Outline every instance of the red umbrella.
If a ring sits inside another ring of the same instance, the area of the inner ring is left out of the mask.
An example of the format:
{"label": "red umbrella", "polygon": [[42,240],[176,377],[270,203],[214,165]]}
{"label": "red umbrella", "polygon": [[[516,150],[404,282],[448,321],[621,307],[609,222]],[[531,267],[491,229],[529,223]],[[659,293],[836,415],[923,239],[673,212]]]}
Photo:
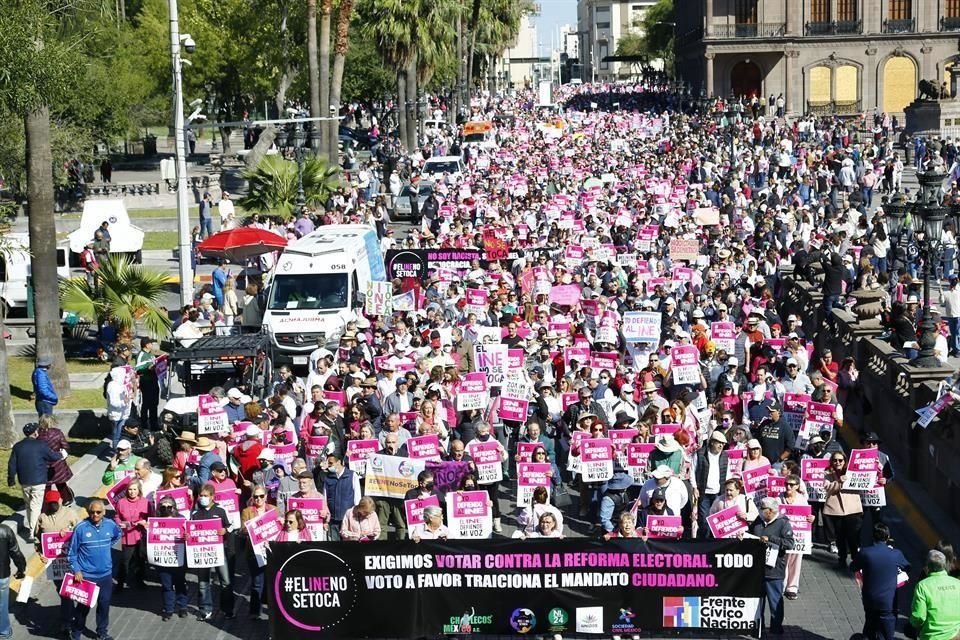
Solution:
{"label": "red umbrella", "polygon": [[253,227],[241,227],[217,233],[202,241],[198,247],[199,252],[206,257],[221,257],[237,263],[244,261],[248,258],[285,248],[287,244],[286,238],[269,231]]}

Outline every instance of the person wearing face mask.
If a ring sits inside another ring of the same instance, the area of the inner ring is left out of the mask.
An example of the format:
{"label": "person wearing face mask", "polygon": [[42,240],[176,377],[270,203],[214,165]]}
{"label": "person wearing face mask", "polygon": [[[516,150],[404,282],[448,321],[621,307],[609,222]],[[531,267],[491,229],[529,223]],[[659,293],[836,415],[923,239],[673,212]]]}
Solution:
{"label": "person wearing face mask", "polygon": [[342,457],[331,452],[326,459],[326,469],[324,474],[318,473],[318,469],[314,470],[314,478],[318,487],[321,487],[330,512],[330,519],[328,533],[328,539],[332,541],[340,541],[340,527],[347,510],[357,504],[361,496],[358,475],[343,465]]}
{"label": "person wearing face mask", "polygon": [[[497,442],[501,462],[506,462],[508,458],[507,450],[500,442],[491,435],[491,427],[489,423],[484,422],[477,425],[477,435],[475,439],[467,443],[466,448],[469,453],[474,446],[484,443],[493,442]],[[481,485],[487,491],[493,506],[492,512],[493,520],[493,531],[496,533],[502,533],[498,494],[500,482],[499,481]]]}
{"label": "person wearing face mask", "polygon": [[610,413],[619,417],[620,413],[625,414],[633,420],[637,420],[641,414],[638,406],[634,400],[634,386],[628,383],[621,386],[620,391],[619,399],[612,404]]}
{"label": "person wearing face mask", "polygon": [[[58,533],[65,534],[73,531],[80,521],[77,510],[63,507],[61,495],[54,489],[50,489],[45,492],[43,499],[43,510],[39,518],[35,534],[37,541],[37,552],[41,551],[40,541],[43,533]],[[73,600],[60,595],[60,623],[61,632],[65,634],[69,633],[71,620],[73,615],[74,605]]]}
{"label": "person wearing face mask", "polygon": [[197,621],[207,621],[213,617],[213,601],[211,587],[211,576],[215,573],[218,577],[221,587],[219,606],[226,619],[232,619],[235,615],[234,610],[235,598],[231,584],[230,572],[228,569],[232,555],[232,535],[227,532],[230,527],[229,519],[225,511],[215,503],[215,487],[208,483],[202,487],[196,504],[190,518],[191,521],[220,520],[221,526],[218,532],[223,538],[226,563],[217,567],[197,570],[199,596]]}
{"label": "person wearing face mask", "polygon": [[694,471],[691,475],[693,498],[694,502],[698,504],[698,537],[703,540],[709,535],[709,529],[707,518],[713,505],[719,498],[723,488],[722,483],[727,478],[728,456],[724,449],[728,440],[721,431],[714,431],[707,443],[700,450],[695,458]]}
{"label": "person wearing face mask", "polygon": [[[180,618],[187,617],[188,595],[185,577],[185,567],[176,567],[156,566],[155,569],[158,575],[162,591],[162,603],[161,617],[163,621],[168,621],[173,615],[175,611]],[[165,497],[158,503],[154,517],[161,518],[180,518],[175,501],[171,498]]]}
{"label": "person wearing face mask", "polygon": [[403,500],[423,499],[431,496],[436,496],[441,504],[445,504],[445,493],[436,489],[433,471],[425,470],[419,473],[417,477],[418,482],[418,486],[407,491]]}

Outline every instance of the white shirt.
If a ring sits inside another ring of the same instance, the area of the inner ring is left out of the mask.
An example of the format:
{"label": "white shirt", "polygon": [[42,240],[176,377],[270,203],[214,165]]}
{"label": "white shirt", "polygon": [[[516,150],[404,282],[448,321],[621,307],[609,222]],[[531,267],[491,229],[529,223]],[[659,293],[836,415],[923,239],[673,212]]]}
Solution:
{"label": "white shirt", "polygon": [[220,200],[218,207],[221,223],[221,228],[222,230],[234,228],[235,216],[235,209],[233,201],[227,198],[225,198]]}
{"label": "white shirt", "polygon": [[704,491],[705,494],[719,494],[721,485],[721,480],[719,476],[720,466],[719,462],[721,454],[715,454],[709,451],[707,452],[708,460],[708,471]]}

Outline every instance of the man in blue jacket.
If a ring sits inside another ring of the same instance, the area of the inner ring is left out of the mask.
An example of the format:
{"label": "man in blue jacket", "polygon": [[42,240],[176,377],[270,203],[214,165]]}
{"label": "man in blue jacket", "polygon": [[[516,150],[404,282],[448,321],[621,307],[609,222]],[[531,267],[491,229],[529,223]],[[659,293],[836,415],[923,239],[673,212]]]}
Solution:
{"label": "man in blue jacket", "polygon": [[909,571],[910,565],[901,551],[888,546],[889,528],[884,523],[877,523],[873,528],[873,545],[862,548],[850,566],[852,571],[862,571],[862,599],[865,615],[863,635],[869,638],[878,638],[882,640],[893,640],[895,635],[897,614],[893,611],[897,587],[898,570]]}
{"label": "man in blue jacket", "polygon": [[355,486],[354,472],[344,466],[342,459],[338,454],[332,453],[327,456],[327,473],[319,479],[318,485],[322,485],[322,490],[326,499],[331,514],[328,538],[333,541],[340,541],[340,536],[339,532],[346,510],[356,505],[360,497]]}
{"label": "man in blue jacket", "polygon": [[794,535],[788,520],[779,516],[779,504],[776,498],[763,498],[760,505],[760,518],[752,525],[750,532],[767,545],[765,569],[765,580],[766,600],[761,599],[760,621],[762,626],[764,605],[769,603],[770,613],[770,633],[777,635],[783,634],[784,607],[783,590],[786,562],[786,551],[794,549]]}
{"label": "man in blue jacket", "polygon": [[36,367],[32,375],[33,390],[35,399],[35,404],[38,416],[49,415],[53,413],[54,406],[58,403],[58,396],[51,380],[50,380],[48,371],[52,364],[51,358],[47,357],[41,357],[37,359]]}
{"label": "man in blue jacket", "polygon": [[19,480],[23,493],[26,509],[24,525],[26,529],[26,540],[31,543],[35,542],[33,535],[43,507],[43,498],[48,478],[48,468],[51,463],[59,461],[61,457],[51,449],[47,443],[38,439],[38,423],[28,423],[23,428],[24,439],[15,444],[12,448],[8,464],[7,484],[12,487],[15,483],[15,479]]}
{"label": "man in blue jacket", "polygon": [[[112,546],[121,539],[121,530],[112,519],[105,519],[105,502],[98,498],[92,498],[87,506],[88,517],[77,525],[70,540],[67,555],[69,570],[73,573],[75,581],[87,580],[95,583],[100,589],[96,607],[96,631],[98,640],[113,640],[108,632],[109,622],[109,612],[113,589]],[[77,605],[71,627],[71,640],[80,640],[85,630],[89,607]]]}

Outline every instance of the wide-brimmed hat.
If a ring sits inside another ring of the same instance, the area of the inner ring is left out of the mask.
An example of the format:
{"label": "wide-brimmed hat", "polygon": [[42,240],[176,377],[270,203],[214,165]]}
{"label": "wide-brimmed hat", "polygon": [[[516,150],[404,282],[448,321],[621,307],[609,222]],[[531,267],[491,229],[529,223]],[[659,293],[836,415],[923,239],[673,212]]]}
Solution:
{"label": "wide-brimmed hat", "polygon": [[657,439],[655,445],[658,450],[664,453],[671,453],[678,451],[682,448],[672,434],[661,434]]}
{"label": "wide-brimmed hat", "polygon": [[651,381],[648,381],[644,383],[642,390],[645,393],[652,392],[656,392],[657,388],[655,383]]}
{"label": "wide-brimmed hat", "polygon": [[366,377],[360,385],[360,386],[366,388],[377,388],[377,382],[376,378],[372,377]]}
{"label": "wide-brimmed hat", "polygon": [[869,432],[863,437],[862,442],[865,443],[876,443],[878,444],[882,442],[879,436],[876,432]]}
{"label": "wide-brimmed hat", "polygon": [[184,431],[175,439],[179,441],[189,442],[194,444],[198,443],[197,442],[196,434],[192,432],[188,431]]}
{"label": "wide-brimmed hat", "polygon": [[669,478],[674,475],[673,469],[666,465],[660,465],[651,474],[653,478],[660,479]]}
{"label": "wide-brimmed hat", "polygon": [[202,451],[210,451],[215,447],[214,442],[205,436],[200,436],[197,440],[195,446],[196,449]]}

